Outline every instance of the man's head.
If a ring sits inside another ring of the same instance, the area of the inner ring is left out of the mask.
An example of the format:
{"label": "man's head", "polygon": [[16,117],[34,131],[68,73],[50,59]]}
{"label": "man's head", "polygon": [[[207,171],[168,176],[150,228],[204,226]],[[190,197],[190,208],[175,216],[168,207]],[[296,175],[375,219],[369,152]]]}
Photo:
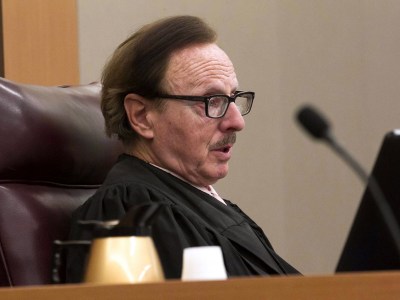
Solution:
{"label": "man's head", "polygon": [[[200,186],[207,186],[226,176],[228,169],[228,164],[236,137],[236,132],[244,129],[244,120],[242,115],[250,111],[253,93],[237,94],[238,83],[232,63],[227,55],[215,43],[215,34],[207,25],[197,18],[191,17],[176,17],[164,20],[139,31],[149,33],[149,28],[165,29],[164,22],[177,31],[178,39],[172,32],[168,32],[168,38],[158,35],[159,39],[164,38],[178,46],[168,46],[169,52],[165,49],[159,49],[164,55],[156,54],[154,48],[148,62],[149,70],[144,65],[146,81],[141,78],[136,82],[126,82],[127,88],[119,100],[124,109],[123,113],[126,130],[135,132],[136,138],[131,135],[123,136],[109,125],[109,133],[117,133],[125,143],[127,152],[149,162],[173,172],[193,184]],[[111,110],[105,110],[108,101],[104,94],[114,86],[105,82],[106,76],[103,76],[104,91],[102,105],[107,124],[111,121],[106,118],[115,113]],[[182,36],[196,34],[202,39],[196,40],[191,37],[183,41]],[[126,72],[135,73],[136,71],[124,68]],[[154,56],[159,66],[150,59]],[[222,95],[218,97],[209,97],[213,95]],[[124,55],[132,55],[129,51]],[[236,104],[230,104],[234,99]],[[145,39],[142,32],[141,39]],[[131,64],[131,68],[136,68]]]}
{"label": "man's head", "polygon": [[171,54],[180,49],[196,44],[214,43],[216,39],[216,32],[200,19],[192,16],[178,16],[159,20],[143,27],[118,46],[113,55],[103,70],[102,79],[102,102],[101,107],[105,119],[106,131],[109,136],[115,134],[125,144],[132,144],[137,137],[136,132],[132,130],[126,115],[124,107],[124,97],[131,92],[136,93],[154,100],[155,106],[162,106],[162,99],[154,99],[155,95],[165,92],[163,82]]}

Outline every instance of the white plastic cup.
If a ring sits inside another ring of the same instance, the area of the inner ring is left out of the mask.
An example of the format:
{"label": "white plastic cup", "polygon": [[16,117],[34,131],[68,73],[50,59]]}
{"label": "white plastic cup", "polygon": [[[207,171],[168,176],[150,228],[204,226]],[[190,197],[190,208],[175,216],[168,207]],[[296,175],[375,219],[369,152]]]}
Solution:
{"label": "white plastic cup", "polygon": [[203,246],[199,247],[195,247],[185,248],[183,252],[183,260],[182,275],[181,277],[182,281],[190,281],[213,280],[223,280],[227,279],[227,275],[223,259],[221,248],[218,246]]}

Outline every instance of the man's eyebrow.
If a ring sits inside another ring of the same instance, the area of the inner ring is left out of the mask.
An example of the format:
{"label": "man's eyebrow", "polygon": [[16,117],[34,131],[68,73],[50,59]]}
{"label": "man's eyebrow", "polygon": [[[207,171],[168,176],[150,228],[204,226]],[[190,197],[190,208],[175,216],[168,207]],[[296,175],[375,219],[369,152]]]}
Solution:
{"label": "man's eyebrow", "polygon": [[[212,88],[205,90],[206,91],[202,94],[205,96],[216,95],[228,95],[225,92],[218,88]],[[234,95],[238,89],[238,87],[236,87],[232,89],[229,95]]]}

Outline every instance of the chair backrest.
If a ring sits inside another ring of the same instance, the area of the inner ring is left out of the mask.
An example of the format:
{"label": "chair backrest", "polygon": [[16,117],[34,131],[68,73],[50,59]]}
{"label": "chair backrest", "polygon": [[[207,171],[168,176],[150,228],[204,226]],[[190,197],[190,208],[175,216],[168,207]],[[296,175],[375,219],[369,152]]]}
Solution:
{"label": "chair backrest", "polygon": [[122,147],[118,141],[107,138],[104,132],[104,121],[100,109],[100,84],[93,84],[78,86],[48,87],[19,84],[0,78],[0,286],[12,286],[46,284],[51,282],[52,248],[54,239],[67,240],[71,212],[92,195],[103,181],[106,174],[122,151]]}

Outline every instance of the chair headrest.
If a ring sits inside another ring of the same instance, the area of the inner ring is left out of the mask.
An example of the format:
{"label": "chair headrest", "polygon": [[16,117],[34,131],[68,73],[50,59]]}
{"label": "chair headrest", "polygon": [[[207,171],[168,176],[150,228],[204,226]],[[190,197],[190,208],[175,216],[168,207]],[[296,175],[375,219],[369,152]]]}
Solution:
{"label": "chair headrest", "polygon": [[48,87],[23,84],[19,84],[0,78],[0,180],[5,181],[9,180],[24,181],[52,182],[58,184],[68,184],[89,185],[102,183],[108,170],[122,151],[120,142],[107,137],[104,130],[104,121],[100,108],[100,92],[101,86],[97,83],[78,86]]}

